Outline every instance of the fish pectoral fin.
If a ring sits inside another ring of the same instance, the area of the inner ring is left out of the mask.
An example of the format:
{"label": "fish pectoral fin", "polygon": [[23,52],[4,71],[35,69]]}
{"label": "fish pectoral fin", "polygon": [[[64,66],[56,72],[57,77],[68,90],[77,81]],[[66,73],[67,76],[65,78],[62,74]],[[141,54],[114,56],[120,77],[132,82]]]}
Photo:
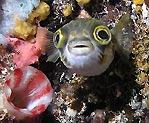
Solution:
{"label": "fish pectoral fin", "polygon": [[53,32],[48,31],[50,32],[47,33],[47,37],[48,41],[46,47],[46,52],[48,56],[47,60],[45,61],[49,62],[47,61],[56,62],[59,57],[59,53],[57,48],[55,46],[53,42]]}
{"label": "fish pectoral fin", "polygon": [[47,61],[54,62],[54,63],[58,60],[59,56],[59,53],[57,49],[55,49],[48,57],[46,61],[49,62]]}
{"label": "fish pectoral fin", "polygon": [[113,40],[115,47],[117,53],[125,59],[129,60],[127,59],[129,59],[129,54],[130,56],[132,46],[130,42],[134,39],[134,32],[132,31],[133,29],[133,23],[131,17],[130,19],[130,14],[124,14],[120,19],[119,21],[111,31],[111,32],[113,36]]}

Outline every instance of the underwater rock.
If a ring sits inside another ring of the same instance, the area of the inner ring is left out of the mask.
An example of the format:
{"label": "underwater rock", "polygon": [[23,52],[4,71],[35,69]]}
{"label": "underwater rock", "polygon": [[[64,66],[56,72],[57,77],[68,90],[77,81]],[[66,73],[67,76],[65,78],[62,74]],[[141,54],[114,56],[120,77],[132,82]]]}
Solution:
{"label": "underwater rock", "polygon": [[16,65],[13,61],[13,57],[11,53],[10,55],[11,46],[8,42],[6,38],[6,37],[1,34],[0,35],[0,91],[1,89],[1,85],[2,87],[4,83],[6,78],[7,78],[12,71],[16,68]]}
{"label": "underwater rock", "polygon": [[[124,48],[128,48],[133,45],[133,49],[132,54],[130,54],[131,59],[129,60],[130,66],[123,64],[123,60],[120,59],[118,54],[115,54],[113,63],[110,66],[102,75],[95,77],[85,79],[81,77],[74,75],[70,77],[71,72],[66,68],[59,59],[56,63],[46,62],[47,56],[45,55],[40,57],[38,62],[32,65],[41,70],[42,70],[51,81],[54,89],[54,98],[52,102],[52,106],[50,105],[48,109],[41,115],[42,123],[93,123],[106,122],[110,123],[123,122],[135,123],[142,122],[149,122],[149,115],[148,111],[149,105],[149,82],[148,84],[149,76],[149,37],[149,25],[148,10],[149,4],[148,0],[87,0],[83,1],[91,1],[88,3],[83,5],[79,5],[77,1],[81,1],[83,0],[40,0],[47,2],[50,7],[50,13],[46,19],[38,23],[39,20],[33,15],[29,23],[42,26],[53,32],[54,32],[65,24],[77,18],[80,13],[80,17],[92,18],[96,18],[105,22],[109,29],[112,29],[119,20],[123,14],[130,14],[131,18],[133,21],[133,25],[131,29],[135,34],[134,40],[127,43],[122,44]],[[5,47],[1,46],[0,48],[1,64],[1,68],[7,68],[1,70],[0,79],[0,83],[4,83],[6,77],[14,68],[14,64],[12,60],[12,55],[7,52]],[[18,123],[6,115],[9,115],[4,113],[6,112],[0,111],[0,116],[5,119],[0,119],[0,122],[5,123]],[[6,18],[1,17],[0,20],[4,25],[3,27],[7,24],[11,23],[12,27],[8,25],[6,28],[0,28],[6,33],[12,29],[14,23],[11,17],[9,23],[2,21],[2,20]],[[40,47],[40,54],[45,54],[45,49]],[[33,5],[33,9],[30,10],[35,10],[38,5],[32,4],[27,5],[22,4],[28,6]],[[22,51],[23,49],[28,56],[31,54],[24,50],[28,48],[22,46]],[[9,9],[1,10],[0,11],[1,16]],[[36,29],[35,32],[37,31],[37,35],[42,33]],[[9,5],[10,7],[12,2],[8,2],[11,0],[7,0]],[[4,5],[2,4],[5,0],[0,1],[0,5]],[[24,122],[18,122],[21,123],[29,123],[29,120]],[[28,61],[34,57],[28,57],[27,60]],[[144,90],[143,94],[139,91],[140,89]],[[30,0],[25,2],[30,3],[34,0]],[[32,117],[31,121],[37,123]],[[44,38],[40,37],[41,43]],[[30,41],[35,43],[35,39]],[[18,61],[24,59],[20,57]],[[40,43],[42,44],[37,44],[43,46],[44,44]],[[14,3],[19,0],[15,0]],[[31,62],[27,64],[35,63]],[[85,10],[86,12],[80,11]],[[23,15],[25,14],[23,10]],[[124,33],[126,32],[124,28]],[[15,52],[16,54],[20,52]],[[26,1],[19,1],[24,2]]]}
{"label": "underwater rock", "polygon": [[83,10],[82,9],[78,17],[79,18],[92,18],[88,13],[87,11]]}

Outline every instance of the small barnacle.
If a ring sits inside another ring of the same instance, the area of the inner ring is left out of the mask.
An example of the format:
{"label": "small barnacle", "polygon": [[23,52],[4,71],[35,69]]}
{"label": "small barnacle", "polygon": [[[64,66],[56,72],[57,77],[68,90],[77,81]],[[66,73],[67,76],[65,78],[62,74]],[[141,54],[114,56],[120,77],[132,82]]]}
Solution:
{"label": "small barnacle", "polygon": [[75,0],[77,1],[79,5],[83,5],[87,4],[92,0]]}
{"label": "small barnacle", "polygon": [[145,71],[149,68],[149,64],[145,61],[147,60],[141,61],[138,60],[137,63],[138,68],[141,70],[145,70]]}
{"label": "small barnacle", "polygon": [[144,3],[144,0],[133,0],[133,3],[136,5],[140,5]]}
{"label": "small barnacle", "polygon": [[83,9],[83,11],[82,9],[79,15],[78,18],[92,18],[89,14],[88,12]]}
{"label": "small barnacle", "polygon": [[138,5],[137,5],[135,9],[137,13],[142,11],[142,6]]}
{"label": "small barnacle", "polygon": [[139,77],[138,76],[138,81],[143,82],[141,83],[146,83],[148,81],[148,77],[147,73],[141,71]]}
{"label": "small barnacle", "polygon": [[65,6],[62,10],[63,15],[67,17],[68,16],[72,13],[72,8],[73,10],[72,6],[68,5],[65,5]]}
{"label": "small barnacle", "polygon": [[142,13],[143,9],[142,10],[142,6],[144,2],[144,0],[133,0],[133,7],[136,13]]}
{"label": "small barnacle", "polygon": [[54,13],[58,16],[56,17],[60,17],[60,18],[64,16],[65,17],[66,17],[72,14],[72,12],[74,9],[74,4],[75,6],[74,0],[64,0],[66,1],[58,0],[54,0],[53,3]]}

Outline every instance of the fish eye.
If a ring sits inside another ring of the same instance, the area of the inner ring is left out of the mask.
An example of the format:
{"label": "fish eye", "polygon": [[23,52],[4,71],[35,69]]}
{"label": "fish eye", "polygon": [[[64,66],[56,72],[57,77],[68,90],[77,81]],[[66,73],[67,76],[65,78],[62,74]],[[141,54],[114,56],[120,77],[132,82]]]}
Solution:
{"label": "fish eye", "polygon": [[94,30],[93,35],[95,40],[99,42],[100,44],[105,45],[109,44],[109,43],[111,40],[111,34],[109,29],[105,26],[97,26]]}
{"label": "fish eye", "polygon": [[57,45],[60,39],[60,34],[58,32],[55,36],[55,41]]}
{"label": "fish eye", "polygon": [[104,40],[108,40],[109,38],[109,36],[106,31],[102,30],[101,30],[97,32],[98,37],[99,37]]}
{"label": "fish eye", "polygon": [[56,48],[60,48],[62,45],[64,38],[63,33],[62,35],[62,30],[60,29],[56,31],[54,37],[54,43],[56,47]]}

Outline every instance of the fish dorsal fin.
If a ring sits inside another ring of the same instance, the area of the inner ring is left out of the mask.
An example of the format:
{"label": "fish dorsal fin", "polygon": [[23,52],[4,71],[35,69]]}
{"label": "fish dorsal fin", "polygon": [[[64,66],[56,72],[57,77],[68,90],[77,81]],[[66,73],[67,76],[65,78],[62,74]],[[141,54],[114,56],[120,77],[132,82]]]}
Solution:
{"label": "fish dorsal fin", "polygon": [[57,48],[54,46],[53,37],[53,32],[49,31],[48,30],[47,36],[48,42],[46,48],[46,52],[48,56],[47,61],[48,63],[48,61],[52,62],[56,62],[57,61],[59,57],[59,53]]}
{"label": "fish dorsal fin", "polygon": [[116,51],[122,58],[123,59],[126,61],[126,60],[128,61],[129,60],[129,56],[131,52],[132,44],[130,43],[133,39],[134,38],[134,34],[132,30],[133,26],[132,24],[133,24],[129,14],[124,14],[120,19],[119,21],[111,31],[111,32],[113,36],[113,41],[115,45]]}

